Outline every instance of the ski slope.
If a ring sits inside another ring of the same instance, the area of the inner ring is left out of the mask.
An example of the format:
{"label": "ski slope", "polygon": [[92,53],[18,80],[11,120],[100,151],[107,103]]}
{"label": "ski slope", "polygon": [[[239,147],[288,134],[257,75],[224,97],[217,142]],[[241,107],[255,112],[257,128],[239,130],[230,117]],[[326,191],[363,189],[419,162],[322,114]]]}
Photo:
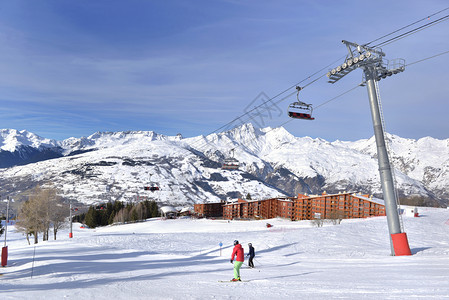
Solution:
{"label": "ski slope", "polygon": [[[445,299],[449,299],[449,209],[420,208],[420,218],[403,216],[403,220],[413,256],[391,257],[386,217],[345,220],[339,225],[325,224],[322,228],[315,227],[308,221],[293,222],[280,219],[260,221],[238,221],[178,219],[174,220],[152,219],[142,223],[111,226],[94,229],[81,229],[79,224],[74,224],[74,239],[69,239],[67,229],[59,234],[57,241],[40,242],[36,245],[28,245],[25,238],[11,226],[7,235],[9,252],[8,266],[0,269],[0,299],[218,299]],[[243,265],[241,277],[249,282],[218,282],[231,279],[233,272],[230,256],[234,239],[239,240],[247,252],[247,243],[251,242],[256,250],[255,270]],[[264,225],[268,222],[275,225],[269,229]],[[220,241],[223,245],[221,257],[219,246]]]}

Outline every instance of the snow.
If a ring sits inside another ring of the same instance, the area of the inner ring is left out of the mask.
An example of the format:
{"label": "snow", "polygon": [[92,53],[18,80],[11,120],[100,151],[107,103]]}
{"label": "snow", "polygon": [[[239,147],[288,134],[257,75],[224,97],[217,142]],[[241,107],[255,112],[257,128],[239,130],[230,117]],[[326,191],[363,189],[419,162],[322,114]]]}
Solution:
{"label": "snow", "polygon": [[[7,299],[365,299],[449,299],[449,210],[419,207],[421,218],[402,217],[413,255],[391,257],[387,226],[385,217],[345,220],[339,225],[325,224],[322,228],[315,227],[308,221],[293,222],[281,219],[254,221],[239,221],[180,219],[169,220],[153,219],[140,223],[111,226],[94,229],[81,229],[79,224],[74,224],[74,238],[69,240],[67,228],[59,233],[57,241],[40,242],[36,245],[28,245],[24,237],[15,231],[14,226],[8,226],[8,266],[0,269],[0,299]],[[233,272],[230,260],[232,241],[239,239],[247,252],[250,241],[256,249],[255,269],[248,269],[245,264],[241,271],[241,278],[249,282],[230,283],[218,281],[231,279]],[[223,242],[222,257],[219,248],[219,242]],[[273,224],[272,228],[266,228],[266,222]]]}
{"label": "snow", "polygon": [[[292,187],[297,183],[294,176],[290,176],[284,181],[268,182],[267,177],[275,178],[286,171],[307,182],[312,188],[330,191],[359,190],[365,193],[380,194],[381,190],[375,142],[374,138],[350,142],[339,141],[329,142],[319,138],[295,137],[283,128],[256,128],[249,123],[228,131],[184,139],[159,134],[152,131],[98,132],[80,139],[70,138],[63,141],[46,140],[28,132],[9,129],[0,130],[0,151],[13,151],[21,146],[40,147],[60,147],[63,154],[77,154],[44,161],[0,169],[0,177],[8,183],[52,184],[57,187],[66,198],[75,198],[86,205],[112,200],[130,201],[138,195],[143,195],[142,186],[153,183],[160,187],[160,192],[149,195],[161,203],[177,206],[211,201],[215,202],[234,195],[228,195],[228,191],[239,192],[243,195],[250,193],[252,197],[261,199],[278,196],[279,192],[273,185],[291,196],[299,192]],[[387,133],[391,148],[390,158],[394,165],[398,189],[401,194],[408,195],[436,196],[441,204],[446,204],[449,181],[449,139],[439,140],[427,137],[418,140],[406,139]],[[220,163],[231,154],[233,148],[235,157],[240,163],[240,171],[231,172],[219,169]],[[212,180],[217,174],[224,180]],[[253,175],[257,180],[248,175]]]}
{"label": "snow", "polygon": [[0,129],[0,150],[8,151],[13,152],[17,150],[21,146],[29,146],[34,148],[45,147],[52,148],[58,145],[57,141],[43,138],[37,135],[24,130],[19,131],[14,129]]}

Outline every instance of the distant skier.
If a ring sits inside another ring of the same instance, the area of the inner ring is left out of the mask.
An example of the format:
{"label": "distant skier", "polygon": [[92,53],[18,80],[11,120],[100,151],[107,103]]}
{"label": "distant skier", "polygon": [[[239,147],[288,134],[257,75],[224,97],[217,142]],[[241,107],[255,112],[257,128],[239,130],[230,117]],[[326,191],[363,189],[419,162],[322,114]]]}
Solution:
{"label": "distant skier", "polygon": [[251,243],[248,244],[249,248],[249,253],[247,254],[247,258],[249,255],[249,260],[248,265],[250,268],[254,268],[254,265],[253,260],[255,256],[255,249],[252,245]]}
{"label": "distant skier", "polygon": [[[241,281],[240,276],[240,269],[244,261],[244,252],[243,247],[239,244],[238,240],[234,240],[234,246],[230,262],[235,264],[234,265],[234,278],[230,281]],[[234,263],[234,257],[236,257],[236,261]]]}

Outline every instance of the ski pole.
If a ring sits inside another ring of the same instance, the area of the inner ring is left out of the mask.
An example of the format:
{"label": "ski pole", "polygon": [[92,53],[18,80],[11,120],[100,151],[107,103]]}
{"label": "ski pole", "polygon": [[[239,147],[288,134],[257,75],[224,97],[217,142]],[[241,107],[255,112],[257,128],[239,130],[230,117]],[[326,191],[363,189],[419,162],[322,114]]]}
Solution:
{"label": "ski pole", "polygon": [[33,259],[32,263],[31,278],[33,277],[34,264],[35,258],[35,254],[36,246],[34,246]]}
{"label": "ski pole", "polygon": [[262,266],[262,264],[260,264],[260,262],[256,259],[254,257],[254,259],[258,264]]}

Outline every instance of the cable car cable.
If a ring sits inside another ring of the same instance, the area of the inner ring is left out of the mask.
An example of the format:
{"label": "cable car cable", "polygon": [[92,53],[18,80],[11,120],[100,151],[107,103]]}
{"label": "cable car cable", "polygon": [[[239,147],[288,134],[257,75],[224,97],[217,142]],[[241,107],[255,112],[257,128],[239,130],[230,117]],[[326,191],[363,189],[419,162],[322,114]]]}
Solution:
{"label": "cable car cable", "polygon": [[[315,107],[315,110],[320,108],[341,97],[351,92],[361,86],[361,84],[359,84],[348,90],[320,104]],[[408,66],[422,62],[426,60],[440,56],[449,53],[449,49],[448,51],[443,52],[423,59],[413,62],[407,65]],[[293,121],[295,119],[290,119],[273,128],[265,132],[265,134],[266,134]],[[242,142],[248,143],[256,139],[258,137],[255,137],[248,140]],[[242,146],[242,143],[237,143],[233,149],[234,149],[239,146]],[[209,144],[209,141],[205,143]]]}
{"label": "cable car cable", "polygon": [[372,41],[365,44],[363,45],[368,45],[384,38],[402,30],[414,25],[425,20],[430,19],[430,17],[431,17],[449,9],[449,7],[446,8],[441,10],[430,15],[412,23],[394,31],[376,39]]}
{"label": "cable car cable", "polygon": [[360,87],[360,84],[359,84],[354,87],[334,97],[326,101],[315,107],[315,110],[329,103],[346,94],[356,89],[356,88]]}
{"label": "cable car cable", "polygon": [[[346,55],[342,57],[319,70],[309,76],[297,83],[289,87],[276,95],[265,101],[249,111],[235,118],[231,121],[225,124],[219,128],[208,134],[212,134],[218,131],[232,124],[236,121],[247,115],[248,115],[255,110],[260,108],[283,94],[299,85],[303,82],[322,72],[323,70],[327,70],[328,68],[341,60],[341,59],[346,57]],[[325,76],[325,73],[315,79],[311,82],[303,86],[302,89],[312,84],[318,80]],[[277,104],[285,100],[285,98],[278,101],[274,103]],[[296,91],[286,96],[289,97],[297,92]],[[263,112],[259,112],[261,113],[254,115],[257,116],[259,115]]]}
{"label": "cable car cable", "polygon": [[[273,97],[263,102],[249,111],[235,118],[231,121],[225,124],[219,128],[206,135],[206,137],[211,134],[216,133],[225,128],[231,125],[239,119],[244,125],[244,123],[252,120],[256,117],[261,115],[267,109],[263,109],[255,114],[250,114],[253,112],[260,109],[260,108],[288,91],[294,87],[311,78],[317,74],[328,68],[336,62],[334,62],[319,70],[296,84],[289,87],[283,91],[279,93]],[[390,44],[403,38],[419,31],[430,27],[444,21],[448,20],[449,14],[443,17],[414,29],[383,42],[375,46],[385,45]],[[422,21],[449,9],[448,7],[410,24],[372,41],[364,45],[368,45],[374,42],[391,35],[404,29],[414,25]],[[359,86],[356,87],[337,96],[315,107],[315,109],[324,105],[349,92]],[[325,76],[325,73],[302,87],[302,89],[314,83],[320,79]],[[297,92],[293,92],[282,99],[274,103],[275,104],[279,103],[283,101],[287,98],[296,93]],[[204,145],[210,144],[207,139],[201,143]],[[337,62],[347,56],[344,56],[335,61]],[[434,56],[432,57],[438,56],[448,52],[444,52]],[[246,116],[250,116],[245,120],[241,120]],[[414,62],[407,65],[411,65],[418,62]],[[433,57],[427,58],[423,60],[431,59]]]}
{"label": "cable car cable", "polygon": [[[411,30],[407,32],[392,38],[379,44],[373,47],[378,47],[382,45],[387,45],[406,37],[413,34],[445,21],[449,20],[449,14],[436,20]],[[235,121],[257,109],[291,89],[294,86],[292,86],[287,89],[270,99],[269,99],[253,109],[241,116],[226,124],[219,129],[213,133],[231,124]],[[370,44],[375,41],[379,40],[394,33],[402,30],[413,25],[449,9],[449,7],[428,16],[427,17],[394,31],[391,33],[368,43],[366,45]],[[329,67],[333,63],[316,72],[305,79],[301,81],[296,85],[298,85],[309,78],[314,76],[323,70]],[[324,73],[323,75],[315,79],[306,85],[301,88],[303,89],[312,84],[320,79],[326,75]],[[253,119],[263,113],[263,111],[254,116],[250,116],[249,120]],[[280,101],[275,103],[276,104],[282,102],[285,98]],[[288,97],[295,93],[293,93],[287,96]],[[340,58],[338,61],[342,60]]]}
{"label": "cable car cable", "polygon": [[[216,133],[231,125],[238,120],[241,120],[242,124],[249,121],[254,119],[256,117],[261,115],[266,109],[262,109],[262,111],[253,115],[250,114],[251,112],[264,106],[269,102],[280,96],[293,88],[294,88],[303,82],[326,70],[337,62],[346,57],[346,54],[331,63],[310,75],[304,79],[293,85],[284,90],[273,97],[263,102],[251,110],[235,118],[231,121],[227,123],[215,130],[206,135],[205,134],[205,138],[209,135]],[[302,89],[314,83],[320,79],[325,76],[326,73],[323,74],[309,83],[303,86]],[[274,104],[280,103],[286,99],[297,93],[295,89],[295,91],[278,101],[274,102]],[[206,140],[198,141],[201,142],[198,146],[198,148],[202,148],[210,143]],[[190,147],[195,148],[195,142],[190,145]],[[248,115],[250,117],[242,120],[242,119]],[[232,129],[237,126],[230,128]]]}
{"label": "cable car cable", "polygon": [[[331,102],[352,91],[359,87],[361,85],[358,85],[354,87],[330,99],[316,106],[315,106],[314,110],[326,105]],[[419,61],[412,62],[406,65],[406,66],[410,66],[430,59],[449,53],[449,50],[441,53],[436,54],[432,56],[418,60]],[[289,120],[272,129],[273,130],[278,127],[284,126],[286,124],[294,120],[292,119]],[[199,145],[200,147],[198,148],[202,148],[205,145],[207,145],[211,143],[207,141],[202,141],[203,143]],[[315,81],[322,77],[322,76],[315,80]],[[291,93],[290,96],[294,94],[295,93]],[[193,145],[189,145],[192,147],[193,149]],[[312,83],[308,84],[309,85]]]}
{"label": "cable car cable", "polygon": [[[334,64],[334,62],[319,70],[296,84],[289,87],[283,91],[279,93],[273,97],[263,102],[249,111],[239,116],[210,133],[209,135],[217,132],[231,125],[236,121],[241,119],[249,114],[249,119],[243,121],[243,123],[247,122],[262,114],[266,110],[264,109],[254,115],[250,114],[260,108],[286,92],[294,87],[311,78]],[[378,47],[382,45],[387,45],[413,34],[442,22],[448,20],[449,14],[443,17],[402,34],[392,38],[388,40],[378,44],[373,47]],[[385,37],[409,27],[444,11],[449,9],[448,7],[410,24],[383,36],[368,43],[366,45],[370,44]],[[302,87],[302,89],[314,83],[326,75],[323,74],[307,84]],[[287,98],[294,94],[295,92],[290,94],[286,97],[274,103],[277,104],[283,101]],[[339,61],[346,56],[344,56],[335,61]]]}
{"label": "cable car cable", "polygon": [[411,65],[419,63],[429,59],[433,58],[449,53],[449,50],[429,57],[413,62],[405,65],[406,66],[411,66]]}
{"label": "cable car cable", "polygon": [[374,46],[374,47],[378,47],[387,45],[413,34],[414,34],[422,30],[426,29],[430,27],[438,24],[445,21],[449,20],[449,15],[447,15],[439,19],[426,24],[409,31],[405,33],[399,35],[381,43]]}

